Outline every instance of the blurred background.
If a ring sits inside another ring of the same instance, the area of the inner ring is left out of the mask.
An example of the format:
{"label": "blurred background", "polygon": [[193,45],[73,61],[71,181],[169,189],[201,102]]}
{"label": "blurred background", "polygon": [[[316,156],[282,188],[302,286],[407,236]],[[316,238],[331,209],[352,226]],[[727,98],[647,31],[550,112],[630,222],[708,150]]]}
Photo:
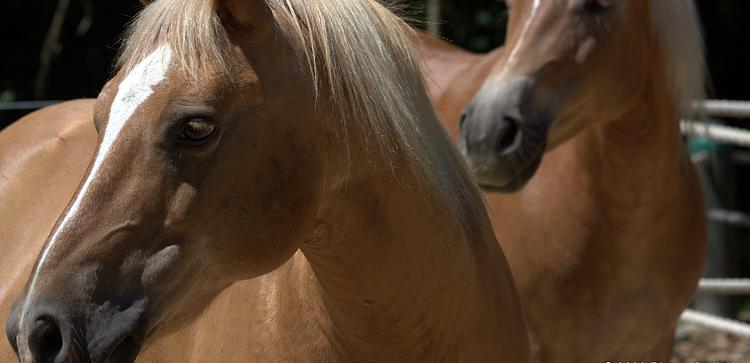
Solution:
{"label": "blurred background", "polygon": [[[0,4],[0,130],[31,110],[52,101],[95,96],[111,74],[122,31],[141,6],[136,0],[115,1],[73,0],[3,0]],[[737,277],[750,276],[750,218],[742,211],[750,211],[750,150],[701,139],[691,139],[686,142],[701,172],[710,209],[708,215],[711,222],[711,259],[706,274],[712,277]],[[750,62],[750,0],[697,0],[705,32],[708,62],[712,80],[711,98],[750,100],[750,72],[746,69]],[[462,47],[477,52],[485,52],[504,43],[507,12],[503,2],[496,0],[403,0],[404,14],[420,27],[438,27],[441,35]],[[743,357],[750,361],[750,349],[747,342],[730,336],[697,333],[688,329],[679,338],[686,343],[678,347],[677,361],[692,361],[691,353],[699,359],[732,360]],[[725,297],[699,296],[696,302],[698,308],[736,319],[750,321],[750,301],[741,297]],[[439,23],[430,23],[428,2],[440,6]],[[746,127],[750,126],[747,120],[720,120],[725,123]],[[731,211],[730,218],[717,212]]]}
{"label": "blurred background", "polygon": [[[95,97],[110,73],[122,30],[140,8],[138,0],[112,1],[76,0],[3,0],[0,5],[0,101],[69,99],[83,97]],[[750,99],[750,72],[746,72],[746,65],[750,64],[750,29],[750,2],[743,0],[697,0],[704,25],[710,69],[713,80],[713,97],[725,99]],[[472,51],[483,52],[503,44],[507,17],[504,3],[497,0],[441,0],[441,35]],[[406,9],[406,13],[418,25],[424,25],[427,0],[401,0]],[[13,115],[1,113],[0,126],[14,119]]]}

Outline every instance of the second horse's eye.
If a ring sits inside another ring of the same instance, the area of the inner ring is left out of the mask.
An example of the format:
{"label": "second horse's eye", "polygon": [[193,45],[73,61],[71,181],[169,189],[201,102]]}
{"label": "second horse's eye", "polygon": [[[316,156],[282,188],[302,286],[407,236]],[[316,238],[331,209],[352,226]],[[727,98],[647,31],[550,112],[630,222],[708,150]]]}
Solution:
{"label": "second horse's eye", "polygon": [[216,130],[216,126],[212,122],[205,120],[199,120],[191,120],[186,123],[180,138],[181,141],[192,146],[197,146],[209,140]]}

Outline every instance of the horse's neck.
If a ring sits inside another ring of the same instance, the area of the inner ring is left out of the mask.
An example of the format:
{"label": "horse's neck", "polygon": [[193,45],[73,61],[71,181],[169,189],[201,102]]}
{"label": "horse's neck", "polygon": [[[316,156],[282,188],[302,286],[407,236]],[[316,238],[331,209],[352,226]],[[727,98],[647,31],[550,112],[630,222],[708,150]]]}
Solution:
{"label": "horse's neck", "polygon": [[576,138],[576,156],[581,162],[581,166],[590,177],[589,185],[605,202],[622,208],[625,214],[635,209],[657,212],[662,205],[674,205],[675,201],[682,201],[700,199],[700,195],[693,195],[696,179],[683,146],[679,126],[679,115],[673,99],[663,84],[647,86],[639,97],[646,102],[639,102],[619,119],[608,122],[589,128]]}
{"label": "horse's neck", "polygon": [[423,63],[424,72],[429,82],[437,87],[429,89],[433,95],[448,95],[448,92],[456,91],[469,99],[473,97],[490,74],[493,68],[503,55],[503,48],[499,47],[485,54],[472,53],[442,41],[441,46],[435,46],[430,43],[423,44],[420,53]]}
{"label": "horse's neck", "polygon": [[342,184],[327,197],[315,236],[302,248],[320,283],[321,294],[332,330],[327,333],[334,347],[345,351],[352,360],[387,360],[396,357],[400,360],[415,361],[467,359],[477,361],[491,360],[490,352],[518,350],[526,344],[522,315],[516,304],[516,294],[508,269],[488,224],[482,223],[473,231],[478,237],[466,238],[457,222],[445,212],[444,203],[413,188],[412,177],[396,170],[396,177],[389,172],[371,172]]}
{"label": "horse's neck", "polygon": [[502,47],[485,54],[477,54],[468,52],[449,43],[428,35],[423,35],[424,40],[421,45],[420,54],[424,71],[432,100],[446,127],[454,137],[458,135],[458,125],[461,113],[481,87],[502,55]]}

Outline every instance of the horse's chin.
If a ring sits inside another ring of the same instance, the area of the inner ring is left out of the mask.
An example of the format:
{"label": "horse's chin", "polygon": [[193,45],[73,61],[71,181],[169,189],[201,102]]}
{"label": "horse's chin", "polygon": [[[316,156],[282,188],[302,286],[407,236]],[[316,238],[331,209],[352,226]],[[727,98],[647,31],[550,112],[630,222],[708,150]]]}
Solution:
{"label": "horse's chin", "polygon": [[524,188],[535,174],[540,167],[543,156],[543,154],[541,154],[534,159],[518,172],[504,182],[498,183],[493,183],[492,181],[484,180],[479,180],[478,183],[480,187],[484,192],[491,193],[496,193],[509,194],[517,192]]}

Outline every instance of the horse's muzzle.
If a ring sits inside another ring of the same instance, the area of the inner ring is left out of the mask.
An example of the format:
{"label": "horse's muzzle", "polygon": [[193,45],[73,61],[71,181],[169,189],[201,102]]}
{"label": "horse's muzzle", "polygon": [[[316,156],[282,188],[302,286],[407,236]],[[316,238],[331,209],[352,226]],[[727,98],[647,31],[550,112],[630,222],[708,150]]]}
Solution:
{"label": "horse's muzzle", "polygon": [[[82,311],[65,312],[61,307],[66,305],[38,302],[24,309],[20,303],[14,304],[6,325],[6,333],[12,346],[22,363],[110,362],[115,363],[129,363],[134,361],[141,348],[140,330],[144,304],[140,302],[123,309],[108,303],[94,307],[92,312],[86,314]],[[89,316],[83,320],[76,317]],[[76,304],[66,306],[82,306]]]}

